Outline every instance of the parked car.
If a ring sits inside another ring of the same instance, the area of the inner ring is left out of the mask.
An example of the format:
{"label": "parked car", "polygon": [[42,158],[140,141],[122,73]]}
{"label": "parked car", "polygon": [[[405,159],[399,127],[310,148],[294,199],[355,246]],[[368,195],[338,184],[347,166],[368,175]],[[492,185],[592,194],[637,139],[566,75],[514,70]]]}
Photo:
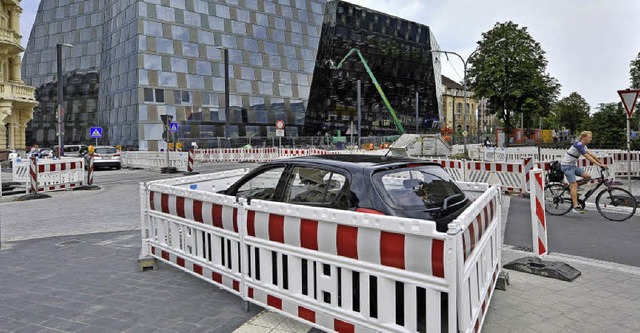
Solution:
{"label": "parked car", "polygon": [[[94,149],[94,169],[105,167],[106,168],[110,168],[121,169],[121,163],[120,154],[116,148],[112,146],[95,146]],[[85,165],[88,170],[89,164],[89,156],[87,153],[85,156]]]}
{"label": "parked car", "polygon": [[36,157],[39,158],[52,158],[54,157],[54,153],[52,149],[50,148],[31,148],[27,154],[26,153],[26,158]]}
{"label": "parked car", "polygon": [[[71,144],[69,145],[65,145],[63,146],[64,152],[64,156],[67,157],[83,157],[86,153],[88,149],[87,145],[81,144]],[[58,146],[54,146],[54,151],[57,155],[58,150]]]}
{"label": "parked car", "polygon": [[253,170],[222,192],[229,195],[251,199],[257,199],[378,214],[431,220],[435,221],[439,232],[446,232],[449,223],[459,215],[469,206],[470,202],[453,180],[439,164],[415,159],[369,155],[322,155],[280,160],[267,163]]}

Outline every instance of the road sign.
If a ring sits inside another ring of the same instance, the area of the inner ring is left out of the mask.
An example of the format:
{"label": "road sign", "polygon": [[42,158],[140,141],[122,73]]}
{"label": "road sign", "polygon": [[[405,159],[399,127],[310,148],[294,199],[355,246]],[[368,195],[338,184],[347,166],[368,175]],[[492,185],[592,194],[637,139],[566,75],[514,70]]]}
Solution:
{"label": "road sign", "polygon": [[628,116],[628,118],[631,118],[636,104],[637,99],[640,94],[640,90],[632,90],[626,89],[628,90],[619,90],[618,93],[621,98],[624,107]]}
{"label": "road sign", "polygon": [[285,124],[283,120],[277,120],[275,125],[277,130],[278,129],[284,130],[285,126]]}
{"label": "road sign", "polygon": [[284,137],[285,132],[284,129],[276,129],[276,136],[279,137]]}
{"label": "road sign", "polygon": [[178,123],[176,122],[171,122],[169,126],[169,131],[173,133],[179,132],[178,131]]}
{"label": "road sign", "polygon": [[465,137],[469,136],[468,135],[468,133],[466,130],[462,132],[462,135]]}
{"label": "road sign", "polygon": [[100,127],[90,127],[90,138],[102,138],[102,128]]}

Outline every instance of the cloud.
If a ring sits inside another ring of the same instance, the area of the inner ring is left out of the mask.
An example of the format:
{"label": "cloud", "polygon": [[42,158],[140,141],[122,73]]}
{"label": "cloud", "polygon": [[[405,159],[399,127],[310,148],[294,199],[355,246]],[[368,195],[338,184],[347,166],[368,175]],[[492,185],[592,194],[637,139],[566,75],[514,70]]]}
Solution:
{"label": "cloud", "polygon": [[[542,45],[548,61],[547,71],[562,84],[562,98],[573,92],[579,92],[593,108],[599,103],[618,102],[617,90],[627,88],[629,84],[629,64],[640,51],[640,26],[636,23],[640,15],[640,0],[518,0],[458,0],[454,1],[440,0],[409,1],[391,0],[385,1],[363,0],[346,0],[354,3],[429,26],[442,50],[454,51],[466,57],[475,49],[484,32],[488,31],[498,22],[512,21],[522,27],[526,27],[531,36]],[[443,62],[442,73],[455,80],[462,81],[463,65],[457,57],[450,57],[450,63]]]}

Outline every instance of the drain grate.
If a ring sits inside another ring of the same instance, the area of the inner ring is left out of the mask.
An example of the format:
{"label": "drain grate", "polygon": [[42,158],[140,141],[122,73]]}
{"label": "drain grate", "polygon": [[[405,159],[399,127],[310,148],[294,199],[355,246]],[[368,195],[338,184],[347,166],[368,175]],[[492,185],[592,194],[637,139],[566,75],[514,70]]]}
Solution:
{"label": "drain grate", "polygon": [[55,245],[62,246],[67,246],[79,244],[84,242],[85,241],[77,240],[69,240],[64,242],[58,243]]}

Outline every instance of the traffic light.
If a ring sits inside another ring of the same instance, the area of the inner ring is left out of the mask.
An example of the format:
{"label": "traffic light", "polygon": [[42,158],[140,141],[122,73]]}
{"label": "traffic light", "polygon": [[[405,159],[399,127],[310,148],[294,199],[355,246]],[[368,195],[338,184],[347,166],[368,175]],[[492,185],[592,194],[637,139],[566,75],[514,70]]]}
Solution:
{"label": "traffic light", "polygon": [[163,126],[162,139],[163,141],[167,142],[168,140],[168,128],[165,126]]}

